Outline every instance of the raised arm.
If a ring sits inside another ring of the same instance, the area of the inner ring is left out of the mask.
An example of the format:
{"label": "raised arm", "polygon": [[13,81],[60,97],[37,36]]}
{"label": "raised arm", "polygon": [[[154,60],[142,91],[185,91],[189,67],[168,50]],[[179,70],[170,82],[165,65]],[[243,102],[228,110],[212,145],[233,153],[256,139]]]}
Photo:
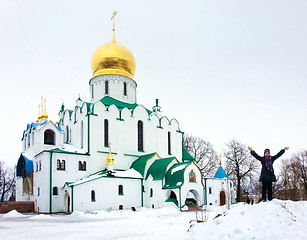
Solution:
{"label": "raised arm", "polygon": [[262,157],[260,157],[254,150],[253,151],[251,147],[248,147],[248,149],[250,152],[252,156],[254,156],[257,160],[261,161]]}
{"label": "raised arm", "polygon": [[278,153],[274,156],[272,156],[272,160],[274,161],[284,154],[287,149],[288,151],[289,147],[286,147],[283,149]]}

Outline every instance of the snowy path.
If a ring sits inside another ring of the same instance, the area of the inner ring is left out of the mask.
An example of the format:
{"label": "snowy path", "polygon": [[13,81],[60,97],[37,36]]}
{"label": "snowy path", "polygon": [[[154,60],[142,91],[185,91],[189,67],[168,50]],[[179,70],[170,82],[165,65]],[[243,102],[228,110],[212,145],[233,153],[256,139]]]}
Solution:
{"label": "snowy path", "polygon": [[223,207],[209,207],[207,212],[208,220],[206,223],[197,223],[190,220],[195,220],[195,212],[179,212],[177,209],[167,208],[155,210],[142,208],[138,212],[124,211],[118,211],[110,212],[100,211],[86,214],[77,212],[70,215],[50,215],[20,214],[16,212],[11,212],[7,214],[0,214],[0,233],[1,239],[6,239],[11,240],[17,239],[30,240],[41,239],[45,240],[54,239],[64,239],[71,240],[88,239],[92,240],[99,239],[166,239],[170,240],[174,239],[178,240],[185,239],[240,239],[244,240],[251,239],[275,239],[284,240],[288,239],[303,240],[307,240],[307,202],[298,202],[274,200],[272,202],[262,203],[253,206],[241,204],[233,206],[231,210],[228,210]]}

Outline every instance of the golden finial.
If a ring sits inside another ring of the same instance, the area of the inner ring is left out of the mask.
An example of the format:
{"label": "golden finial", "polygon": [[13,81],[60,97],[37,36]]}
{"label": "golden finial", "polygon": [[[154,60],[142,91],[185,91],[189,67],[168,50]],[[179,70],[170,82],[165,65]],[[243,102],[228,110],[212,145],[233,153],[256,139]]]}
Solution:
{"label": "golden finial", "polygon": [[219,154],[219,164],[221,167],[222,163],[222,159],[221,161],[222,154]]}
{"label": "golden finial", "polygon": [[107,159],[108,165],[113,165],[114,158],[112,157],[111,152],[111,141],[109,144],[109,155]]}
{"label": "golden finial", "polygon": [[114,10],[113,14],[111,18],[112,21],[113,19],[113,33],[112,42],[116,42],[115,37],[115,17],[117,13],[118,12]]}
{"label": "golden finial", "polygon": [[39,105],[39,113],[38,118],[36,122],[39,122],[43,120],[47,120],[48,118],[48,116],[46,112],[46,99],[43,98],[43,95],[41,98],[41,103]]}

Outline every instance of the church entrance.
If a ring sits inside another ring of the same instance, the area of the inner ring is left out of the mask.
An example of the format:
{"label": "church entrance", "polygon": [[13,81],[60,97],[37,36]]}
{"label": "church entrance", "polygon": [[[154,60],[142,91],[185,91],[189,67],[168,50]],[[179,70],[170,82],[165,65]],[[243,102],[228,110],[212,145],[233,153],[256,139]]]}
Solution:
{"label": "church entrance", "polygon": [[226,196],[225,191],[221,191],[220,194],[220,206],[221,206],[226,204]]}
{"label": "church entrance", "polygon": [[187,193],[185,201],[185,205],[188,207],[189,211],[196,210],[198,210],[199,194],[196,190],[191,190]]}
{"label": "church entrance", "polygon": [[67,191],[65,191],[65,195],[64,199],[65,203],[65,211],[66,213],[70,213],[70,203],[71,199],[70,201],[70,196]]}
{"label": "church entrance", "polygon": [[178,202],[177,197],[174,191],[170,190],[169,194],[168,192],[169,195],[168,200],[167,198],[166,202],[172,202],[178,206]]}

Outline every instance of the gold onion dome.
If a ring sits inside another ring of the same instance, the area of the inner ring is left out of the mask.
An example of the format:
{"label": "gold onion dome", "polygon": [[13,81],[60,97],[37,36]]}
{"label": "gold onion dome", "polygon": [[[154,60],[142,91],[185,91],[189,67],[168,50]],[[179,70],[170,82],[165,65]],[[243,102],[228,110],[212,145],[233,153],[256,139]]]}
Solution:
{"label": "gold onion dome", "polygon": [[109,74],[113,74],[125,76],[133,79],[135,72],[136,67],[135,64],[135,60],[133,55],[129,49],[120,44],[116,42],[115,37],[115,33],[113,29],[113,37],[111,42],[103,45],[97,48],[92,56],[91,65],[93,76],[104,75]]}

